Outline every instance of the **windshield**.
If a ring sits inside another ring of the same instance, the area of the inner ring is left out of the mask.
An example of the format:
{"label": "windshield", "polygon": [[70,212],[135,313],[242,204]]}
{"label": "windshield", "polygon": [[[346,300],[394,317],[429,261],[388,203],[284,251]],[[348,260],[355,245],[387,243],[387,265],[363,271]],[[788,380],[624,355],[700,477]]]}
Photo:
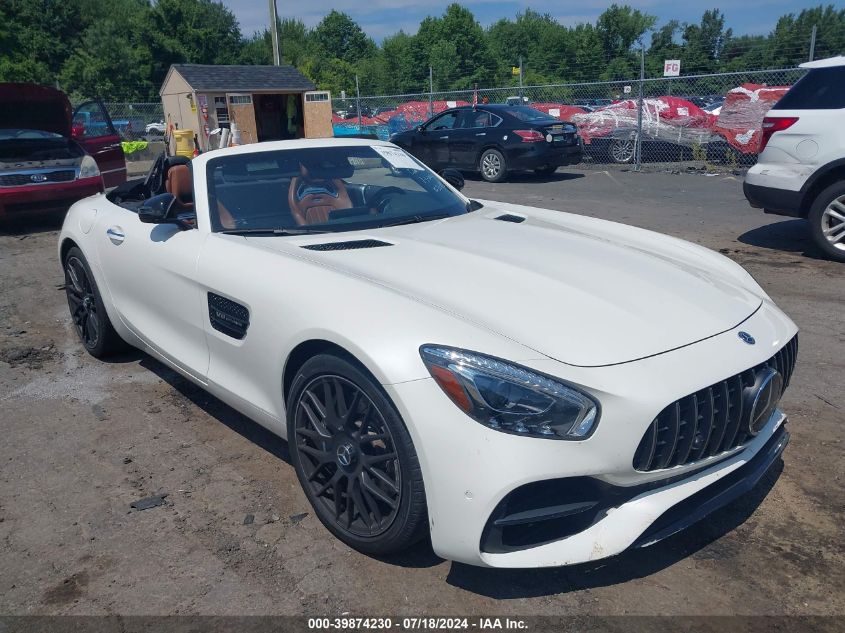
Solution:
{"label": "windshield", "polygon": [[413,157],[396,147],[363,145],[295,149],[232,155],[213,159],[208,162],[207,177],[212,226],[214,231],[295,233],[300,232],[341,232],[414,222],[468,213],[468,202]]}
{"label": "windshield", "polygon": [[530,107],[524,106],[516,106],[508,109],[507,112],[518,119],[524,122],[529,122],[555,120],[557,120],[545,113]]}

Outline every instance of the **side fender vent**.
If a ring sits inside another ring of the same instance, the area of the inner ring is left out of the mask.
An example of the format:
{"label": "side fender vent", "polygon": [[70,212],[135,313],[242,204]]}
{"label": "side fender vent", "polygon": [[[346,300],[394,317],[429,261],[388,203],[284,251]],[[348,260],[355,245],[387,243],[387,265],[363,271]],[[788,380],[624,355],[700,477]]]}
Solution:
{"label": "side fender vent", "polygon": [[236,302],[212,292],[208,292],[209,315],[211,326],[216,330],[230,337],[240,340],[245,338],[249,325],[249,310],[244,306]]}
{"label": "side fender vent", "polygon": [[524,217],[511,214],[505,214],[496,217],[493,219],[500,221],[515,223],[520,223],[524,222],[526,218]]}
{"label": "side fender vent", "polygon": [[327,251],[354,250],[392,246],[392,244],[378,240],[372,239],[366,239],[362,240],[358,240],[305,245],[300,247],[305,249],[317,251]]}

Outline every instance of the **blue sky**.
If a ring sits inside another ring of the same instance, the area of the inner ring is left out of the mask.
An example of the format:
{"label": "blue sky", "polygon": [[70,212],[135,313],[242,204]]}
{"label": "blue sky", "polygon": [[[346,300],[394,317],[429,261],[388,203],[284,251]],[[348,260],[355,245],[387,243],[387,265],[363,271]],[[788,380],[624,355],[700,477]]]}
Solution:
{"label": "blue sky", "polygon": [[[345,12],[358,22],[367,33],[377,41],[401,29],[413,33],[422,19],[428,15],[440,15],[450,2],[426,0],[313,0],[303,5],[285,0],[276,0],[280,16],[301,18],[308,26],[314,26],[331,8]],[[786,13],[797,13],[803,8],[832,3],[808,0],[735,0],[730,3],[694,3],[682,0],[631,0],[621,2],[657,16],[659,25],[673,18],[683,22],[698,22],[704,9],[719,7],[726,16],[728,26],[733,28],[736,33],[765,34],[773,29],[778,17]],[[469,0],[461,3],[472,11],[484,27],[503,17],[510,17],[527,8],[550,14],[567,26],[583,22],[594,22],[597,16],[613,2],[598,0],[536,0],[529,2],[506,0]],[[235,14],[245,35],[265,28],[268,22],[268,0],[222,0]],[[834,6],[842,6],[844,0],[832,0]]]}

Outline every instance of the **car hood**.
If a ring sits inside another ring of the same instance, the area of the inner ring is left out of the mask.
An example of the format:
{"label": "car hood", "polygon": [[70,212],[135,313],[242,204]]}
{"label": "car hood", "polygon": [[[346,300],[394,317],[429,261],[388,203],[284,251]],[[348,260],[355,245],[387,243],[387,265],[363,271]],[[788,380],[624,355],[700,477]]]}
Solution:
{"label": "car hood", "polygon": [[50,87],[21,83],[1,83],[0,88],[0,127],[5,128],[41,130],[59,134],[65,137],[71,138],[72,108],[66,95],[62,92]]}
{"label": "car hood", "polygon": [[[493,331],[558,361],[577,366],[600,366],[631,361],[678,348],[732,329],[759,309],[765,294],[742,268],[716,253],[690,243],[629,226],[559,212],[487,202],[481,211],[445,220],[368,231],[366,237],[390,243],[387,247],[319,251],[303,249],[302,245],[363,239],[359,233],[311,236],[295,245],[287,238],[248,238],[270,248],[296,252],[297,256],[386,287]],[[495,218],[506,212],[527,218],[521,224]]]}

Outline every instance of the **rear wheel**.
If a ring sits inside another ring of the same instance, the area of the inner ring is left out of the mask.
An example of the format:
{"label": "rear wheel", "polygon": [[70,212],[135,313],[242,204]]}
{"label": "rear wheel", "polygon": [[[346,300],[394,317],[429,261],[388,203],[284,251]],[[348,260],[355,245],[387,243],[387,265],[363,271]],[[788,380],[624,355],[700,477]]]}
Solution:
{"label": "rear wheel", "polygon": [[500,182],[504,180],[507,174],[507,169],[506,160],[503,154],[499,151],[495,149],[488,149],[483,152],[479,161],[479,170],[483,178],[489,182]]}
{"label": "rear wheel", "polygon": [[635,153],[635,143],[633,139],[615,139],[611,142],[610,149],[610,156],[613,162],[621,164],[631,163],[634,159]]}
{"label": "rear wheel", "polygon": [[420,466],[409,434],[395,408],[376,382],[351,362],[333,355],[320,355],[309,359],[297,373],[288,398],[288,438],[293,464],[306,495],[320,521],[339,539],[354,548],[367,553],[386,554],[406,548],[424,536],[427,523],[425,497]]}
{"label": "rear wheel", "polygon": [[67,253],[63,262],[65,277],[65,289],[70,313],[77,333],[86,350],[94,357],[103,358],[125,349],[126,345],[112,326],[99,291],[86,259],[78,247],[72,247]]}
{"label": "rear wheel", "polygon": [[816,245],[824,252],[826,256],[837,261],[845,262],[845,181],[835,183],[825,189],[816,197],[809,212],[808,217],[811,227],[811,234]]}

